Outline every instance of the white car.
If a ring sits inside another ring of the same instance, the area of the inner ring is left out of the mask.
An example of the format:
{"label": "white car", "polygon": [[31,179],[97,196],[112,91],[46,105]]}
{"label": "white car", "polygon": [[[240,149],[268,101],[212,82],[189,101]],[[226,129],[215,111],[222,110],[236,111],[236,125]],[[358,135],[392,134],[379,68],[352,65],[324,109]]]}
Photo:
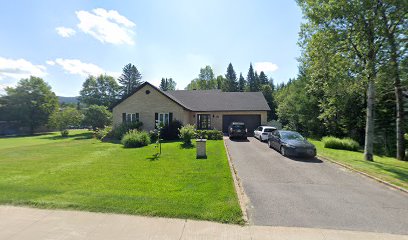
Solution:
{"label": "white car", "polygon": [[268,139],[269,134],[275,130],[277,129],[275,127],[267,126],[259,126],[258,128],[254,130],[254,137],[259,139],[261,141],[267,141]]}

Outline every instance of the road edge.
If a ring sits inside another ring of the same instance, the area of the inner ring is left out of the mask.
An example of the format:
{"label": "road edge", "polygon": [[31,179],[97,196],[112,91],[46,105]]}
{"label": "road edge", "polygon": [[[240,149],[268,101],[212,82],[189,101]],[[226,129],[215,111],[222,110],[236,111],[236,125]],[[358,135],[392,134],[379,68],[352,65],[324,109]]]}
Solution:
{"label": "road edge", "polygon": [[374,180],[387,186],[405,193],[408,194],[408,190],[386,181],[379,178],[366,173],[358,170],[348,165],[334,160],[318,154],[317,157],[318,159],[331,162],[338,165],[348,169],[352,171],[360,174],[364,176]]}
{"label": "road edge", "polygon": [[234,187],[237,194],[238,200],[243,216],[243,221],[244,219],[246,225],[250,224],[249,223],[249,220],[247,210],[248,202],[249,204],[249,199],[244,190],[242,183],[237,174],[237,171],[234,166],[232,162],[232,159],[229,152],[228,147],[226,143],[225,138],[223,138],[223,141],[227,156],[229,165],[233,180],[234,184]]}

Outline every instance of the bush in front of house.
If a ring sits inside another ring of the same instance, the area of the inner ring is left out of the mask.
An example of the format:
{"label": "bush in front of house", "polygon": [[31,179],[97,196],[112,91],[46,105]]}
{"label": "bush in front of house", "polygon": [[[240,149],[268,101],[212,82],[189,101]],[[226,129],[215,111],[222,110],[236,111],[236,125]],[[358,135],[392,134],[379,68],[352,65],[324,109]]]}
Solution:
{"label": "bush in front of house", "polygon": [[211,140],[222,140],[223,138],[223,133],[221,131],[217,130],[213,129],[215,130],[197,130],[196,138],[201,138]]}
{"label": "bush in front of house", "polygon": [[140,130],[143,125],[143,123],[141,122],[128,122],[130,123],[125,122],[118,125],[113,128],[112,133],[111,133],[113,137],[119,140],[121,140],[124,135],[131,130]]}
{"label": "bush in front of house", "polygon": [[189,124],[187,124],[180,129],[180,133],[179,137],[182,139],[183,143],[183,144],[187,146],[192,145],[192,141],[191,141],[196,135],[196,131],[194,126]]}
{"label": "bush in front of house", "polygon": [[180,130],[183,126],[184,125],[180,122],[181,121],[175,120],[168,124],[164,125],[160,133],[162,139],[167,140],[174,140],[179,139]]}
{"label": "bush in front of house", "polygon": [[125,148],[137,148],[149,145],[151,143],[149,133],[145,131],[131,130],[129,132],[124,135],[121,141]]}
{"label": "bush in front of house", "polygon": [[156,130],[152,130],[148,132],[150,133],[149,134],[151,142],[153,143],[157,142],[158,138],[158,131]]}
{"label": "bush in front of house", "polygon": [[339,149],[353,151],[358,151],[360,147],[358,143],[354,140],[350,138],[344,138],[342,139],[330,136],[326,137],[323,137],[322,140],[323,143],[325,148]]}

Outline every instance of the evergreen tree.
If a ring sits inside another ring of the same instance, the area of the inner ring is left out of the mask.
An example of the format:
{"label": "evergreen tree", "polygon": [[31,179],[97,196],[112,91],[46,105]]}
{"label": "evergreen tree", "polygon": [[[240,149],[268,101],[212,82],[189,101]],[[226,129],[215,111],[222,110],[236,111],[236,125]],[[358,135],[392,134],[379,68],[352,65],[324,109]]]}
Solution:
{"label": "evergreen tree", "polygon": [[245,79],[242,74],[241,72],[240,75],[238,85],[238,91],[240,92],[244,92],[246,88],[246,83]]}
{"label": "evergreen tree", "polygon": [[259,77],[259,81],[260,85],[264,85],[268,84],[268,79],[266,75],[263,71],[261,71]]}
{"label": "evergreen tree", "polygon": [[118,80],[121,86],[121,94],[122,98],[127,96],[136,88],[141,84],[142,75],[141,74],[138,70],[135,65],[134,65],[130,63],[124,66],[122,75],[118,78]]}
{"label": "evergreen tree", "polygon": [[261,87],[259,76],[256,70],[255,72],[255,91],[260,91],[260,85]]}
{"label": "evergreen tree", "polygon": [[248,69],[247,79],[247,83],[249,87],[249,91],[252,92],[256,91],[256,80],[254,71],[252,66],[252,62],[250,65],[249,71]]}
{"label": "evergreen tree", "polygon": [[230,62],[227,69],[227,73],[225,75],[225,84],[223,84],[223,91],[232,92],[234,92],[238,90],[238,86],[237,77],[235,72],[231,63]]}
{"label": "evergreen tree", "polygon": [[176,86],[176,82],[171,78],[162,78],[161,80],[160,89],[163,91],[175,90]]}
{"label": "evergreen tree", "polygon": [[269,78],[268,84],[271,86],[273,92],[274,91],[276,90],[276,86],[275,86],[273,78],[271,78],[273,77]]}

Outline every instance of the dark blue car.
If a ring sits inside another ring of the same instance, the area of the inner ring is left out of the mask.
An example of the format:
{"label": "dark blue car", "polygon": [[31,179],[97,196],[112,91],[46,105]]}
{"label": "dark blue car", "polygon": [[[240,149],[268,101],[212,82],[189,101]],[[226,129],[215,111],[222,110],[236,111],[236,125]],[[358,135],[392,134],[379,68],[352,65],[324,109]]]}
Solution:
{"label": "dark blue car", "polygon": [[279,130],[275,130],[269,135],[268,142],[269,147],[274,149],[278,151],[284,156],[310,157],[316,157],[316,149],[314,145],[309,142],[302,136],[298,133],[293,131]]}

